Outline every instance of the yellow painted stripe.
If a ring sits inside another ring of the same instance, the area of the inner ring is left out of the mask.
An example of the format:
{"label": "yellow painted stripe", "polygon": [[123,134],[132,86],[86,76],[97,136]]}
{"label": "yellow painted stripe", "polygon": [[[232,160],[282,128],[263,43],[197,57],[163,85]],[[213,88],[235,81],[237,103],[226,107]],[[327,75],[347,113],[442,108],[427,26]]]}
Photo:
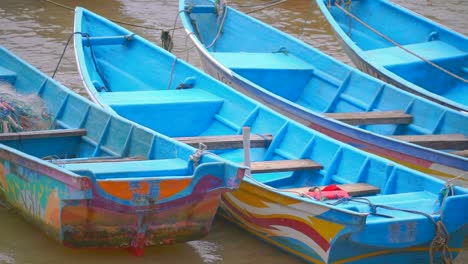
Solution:
{"label": "yellow painted stripe", "polygon": [[[257,236],[271,244],[289,253],[300,257],[304,259],[309,262],[316,264],[321,264],[326,263],[322,261],[311,257],[300,252],[289,247],[285,247],[283,244],[271,239],[271,238],[260,233],[248,226],[243,223],[241,224],[242,228],[256,236]],[[224,216],[224,218],[233,223],[239,225],[240,223],[235,221],[232,219],[228,217]]]}

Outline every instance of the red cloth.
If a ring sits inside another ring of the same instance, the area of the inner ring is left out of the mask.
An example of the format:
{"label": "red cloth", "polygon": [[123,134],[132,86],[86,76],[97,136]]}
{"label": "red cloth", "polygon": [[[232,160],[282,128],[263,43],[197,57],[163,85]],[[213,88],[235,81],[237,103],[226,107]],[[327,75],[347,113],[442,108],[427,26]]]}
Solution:
{"label": "red cloth", "polygon": [[342,198],[350,198],[350,195],[345,191],[335,184],[332,184],[325,187],[319,191],[317,187],[315,190],[311,190],[306,194],[320,201],[321,200],[341,199]]}

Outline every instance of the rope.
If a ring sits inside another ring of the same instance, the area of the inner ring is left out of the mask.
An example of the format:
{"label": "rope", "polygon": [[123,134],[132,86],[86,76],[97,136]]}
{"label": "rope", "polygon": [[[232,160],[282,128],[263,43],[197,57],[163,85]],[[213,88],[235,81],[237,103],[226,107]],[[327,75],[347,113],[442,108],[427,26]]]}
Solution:
{"label": "rope", "polygon": [[468,80],[463,78],[436,64],[419,55],[404,47],[395,41],[380,32],[363,21],[339,5],[335,5],[336,7],[349,16],[370,30],[379,36],[383,38],[391,43],[396,46],[410,54],[418,58],[432,66],[445,73],[463,82],[468,83]]}
{"label": "rope", "polygon": [[263,10],[277,5],[287,2],[289,0],[280,0],[282,1],[278,1],[273,3],[257,9],[255,9],[244,13],[249,14]]}
{"label": "rope", "polygon": [[450,237],[448,232],[442,221],[438,221],[436,224],[436,234],[430,245],[429,254],[430,252],[430,263],[433,264],[434,260],[435,252],[439,251],[441,254],[441,263],[445,264],[449,264],[453,263],[453,256],[448,246],[448,244]]}
{"label": "rope", "polygon": [[193,168],[196,169],[196,168],[199,164],[200,158],[201,160],[202,155],[204,155],[207,148],[207,147],[205,144],[201,143],[199,143],[199,147],[194,154],[190,155],[190,160],[193,161]]}
{"label": "rope", "polygon": [[315,2],[313,1],[311,1],[311,4],[309,9],[304,20],[303,26],[302,26],[300,35],[299,36],[300,39],[302,39],[304,32],[305,27],[308,22],[309,19],[313,12],[313,8],[315,4]]}
{"label": "rope", "polygon": [[58,70],[65,53],[68,46],[72,38],[75,34],[80,34],[84,37],[86,33],[77,32],[73,32],[69,37],[66,43],[62,53],[55,69],[51,77],[53,80]]}
{"label": "rope", "polygon": [[263,2],[265,3],[253,4],[235,4],[234,6],[237,8],[249,8],[261,6],[267,5],[274,4],[278,2],[282,2],[284,0],[271,0],[273,1]]}
{"label": "rope", "polygon": [[216,42],[220,35],[224,26],[224,23],[227,16],[227,10],[228,12],[227,4],[224,0],[220,0],[221,2],[217,5],[218,15],[219,15],[219,11],[218,9],[221,9],[222,7],[222,14],[221,23],[219,27],[216,35],[212,41],[209,45],[204,48],[208,49],[211,48]]}
{"label": "rope", "polygon": [[[119,20],[111,19],[109,19],[110,21],[124,25],[133,26],[133,27],[149,29],[163,31],[167,29],[162,28],[147,26],[142,25],[138,25],[134,24]],[[51,0],[40,0],[63,8],[72,11],[74,11],[74,8],[56,2]],[[184,27],[179,27],[174,29],[181,29]]]}
{"label": "rope", "polygon": [[174,59],[171,69],[170,77],[169,82],[167,88],[167,90],[169,90],[172,84],[174,72],[176,63],[178,59],[177,57],[174,57]]}

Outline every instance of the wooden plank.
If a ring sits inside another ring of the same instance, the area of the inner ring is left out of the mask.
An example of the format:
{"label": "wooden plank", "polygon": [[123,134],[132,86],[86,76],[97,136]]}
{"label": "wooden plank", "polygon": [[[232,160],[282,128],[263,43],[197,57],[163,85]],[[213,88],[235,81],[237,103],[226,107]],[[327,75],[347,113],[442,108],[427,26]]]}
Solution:
{"label": "wooden plank", "polygon": [[[380,188],[377,187],[366,183],[355,183],[351,184],[346,184],[336,185],[345,191],[351,196],[361,196],[372,195],[380,193]],[[307,187],[296,188],[282,189],[282,190],[290,192],[305,193],[314,188],[314,187],[309,186]],[[327,186],[319,186],[321,190]]]}
{"label": "wooden plank", "polygon": [[323,166],[309,159],[301,159],[297,160],[279,160],[271,161],[251,162],[251,172],[254,173],[279,172],[284,171],[311,170],[319,170],[323,168]]}
{"label": "wooden plank", "polygon": [[6,133],[0,134],[0,141],[22,140],[31,139],[47,138],[62,137],[66,137],[83,136],[87,134],[87,131],[84,129],[57,129],[53,130],[47,130],[29,131],[10,133]]}
{"label": "wooden plank", "polygon": [[442,134],[438,135],[410,135],[392,136],[392,138],[405,141],[426,147],[436,149],[446,149],[461,150],[468,149],[468,138],[461,134]]}
{"label": "wooden plank", "polygon": [[324,116],[331,118],[353,125],[383,124],[409,124],[413,121],[412,115],[406,114],[401,111],[385,111],[383,112],[360,112],[338,113],[325,113]]}
{"label": "wooden plank", "polygon": [[452,154],[464,157],[468,157],[468,149],[464,149],[466,150],[461,150],[450,152]]}
{"label": "wooden plank", "polygon": [[[189,137],[176,137],[175,139],[192,146],[197,147],[200,142],[206,145],[208,149],[228,149],[243,148],[243,135],[227,135],[225,136],[211,136]],[[250,138],[250,144],[251,148],[260,148],[267,147],[271,143],[272,139],[272,135],[258,135],[252,134]]]}

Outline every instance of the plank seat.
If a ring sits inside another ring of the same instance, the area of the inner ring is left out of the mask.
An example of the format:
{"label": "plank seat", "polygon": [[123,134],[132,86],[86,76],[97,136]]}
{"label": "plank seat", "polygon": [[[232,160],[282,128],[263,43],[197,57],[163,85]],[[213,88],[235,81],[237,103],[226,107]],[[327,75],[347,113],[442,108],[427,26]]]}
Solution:
{"label": "plank seat", "polygon": [[[458,49],[451,45],[442,41],[434,40],[436,41],[430,41],[419,43],[403,45],[403,47],[428,60],[433,61],[437,61],[451,59],[462,59],[468,56],[468,53]],[[388,66],[421,62],[423,61],[417,57],[398,47],[394,46],[395,47],[389,47],[365,51],[364,54],[372,61],[384,66]]]}
{"label": "plank seat", "polygon": [[461,134],[440,134],[436,135],[406,135],[392,136],[392,138],[412,143],[426,147],[436,149],[446,149],[461,150],[468,149],[468,138]]}
{"label": "plank seat", "polygon": [[[377,187],[366,183],[354,183],[350,184],[337,184],[339,185],[336,185],[345,191],[351,196],[361,196],[374,195],[380,193],[380,188]],[[313,188],[315,188],[313,186],[310,186],[306,187],[295,188],[281,189],[289,192],[306,193]],[[319,186],[321,190],[327,186]]]}
{"label": "plank seat", "polygon": [[83,45],[86,46],[90,46],[111,45],[122,45],[124,44],[131,39],[131,35],[120,35],[116,36],[108,36],[92,37],[88,37],[90,38],[83,37]]}
{"label": "plank seat", "polygon": [[147,160],[128,161],[122,160],[123,161],[103,162],[77,163],[63,164],[64,168],[78,173],[81,171],[91,171],[98,179],[109,178],[142,177],[149,177],[169,175],[177,175],[184,176],[189,173],[188,166],[188,162],[182,159],[176,158],[171,159]]}
{"label": "plank seat", "polygon": [[468,157],[468,149],[463,149],[465,150],[461,150],[450,152],[452,154],[464,157]]}
{"label": "plank seat", "polygon": [[7,82],[11,84],[14,84],[16,80],[17,74],[14,72],[4,67],[0,66],[0,82]]}
{"label": "plank seat", "polygon": [[49,138],[68,137],[76,137],[85,136],[87,133],[86,129],[56,129],[54,130],[45,130],[29,131],[9,133],[4,133],[0,134],[0,141],[24,140],[31,139]]}
{"label": "plank seat", "polygon": [[386,111],[382,112],[360,112],[338,113],[325,113],[324,116],[331,118],[353,125],[358,125],[381,124],[410,124],[413,120],[412,115],[406,114],[402,111]]}
{"label": "plank seat", "polygon": [[[199,142],[206,145],[208,149],[226,149],[243,148],[243,135],[227,135],[225,136],[210,136],[188,137],[179,137],[173,138],[191,146],[198,147]],[[272,140],[272,134],[266,135],[250,135],[250,144],[251,148],[263,148],[268,147]]]}
{"label": "plank seat", "polygon": [[296,160],[279,160],[269,161],[251,162],[251,172],[254,173],[281,172],[287,171],[308,170],[318,170],[323,169],[323,166],[309,159],[300,159]]}

